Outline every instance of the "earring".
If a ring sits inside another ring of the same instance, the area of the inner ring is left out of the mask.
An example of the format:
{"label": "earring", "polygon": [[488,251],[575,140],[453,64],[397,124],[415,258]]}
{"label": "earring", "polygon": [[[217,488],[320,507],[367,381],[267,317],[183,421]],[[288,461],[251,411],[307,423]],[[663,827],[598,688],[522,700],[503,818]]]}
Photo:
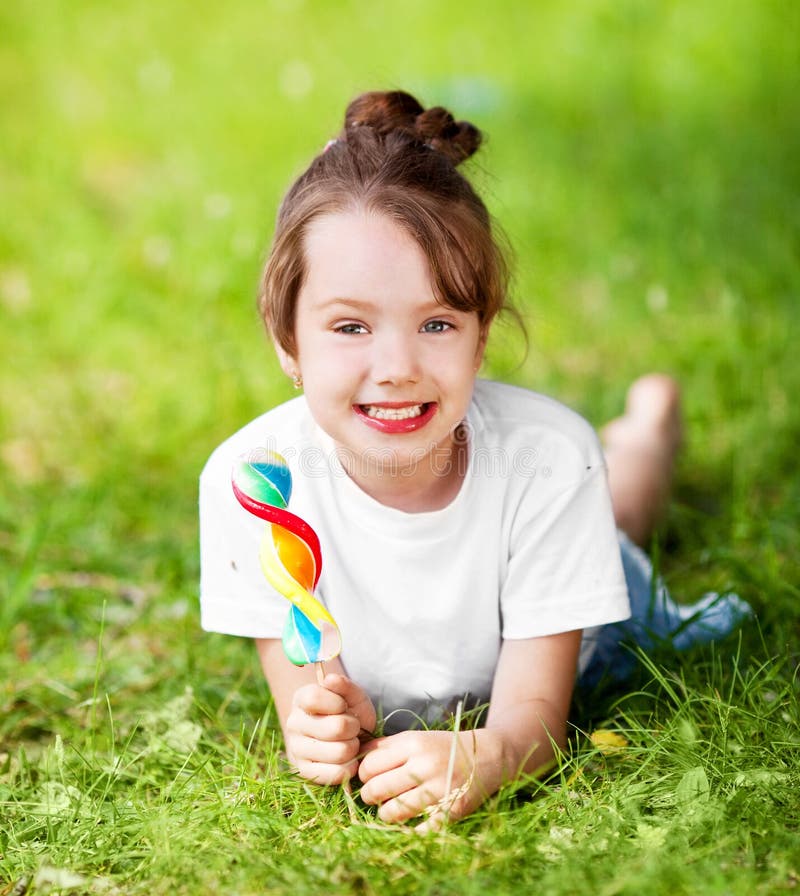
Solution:
{"label": "earring", "polygon": [[303,384],[302,376],[297,372],[293,372],[292,379],[293,387],[298,390],[302,388]]}

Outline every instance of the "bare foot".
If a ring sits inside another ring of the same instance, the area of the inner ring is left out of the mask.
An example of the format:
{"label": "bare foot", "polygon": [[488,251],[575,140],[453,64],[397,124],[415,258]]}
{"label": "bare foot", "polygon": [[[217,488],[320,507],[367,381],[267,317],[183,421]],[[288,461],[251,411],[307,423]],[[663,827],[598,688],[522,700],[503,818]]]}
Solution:
{"label": "bare foot", "polygon": [[675,457],[682,438],[682,427],[679,388],[675,380],[663,374],[652,373],[635,380],[628,390],[625,413],[607,424],[601,431],[608,468],[609,483],[616,523],[635,543],[645,545],[668,503]]}

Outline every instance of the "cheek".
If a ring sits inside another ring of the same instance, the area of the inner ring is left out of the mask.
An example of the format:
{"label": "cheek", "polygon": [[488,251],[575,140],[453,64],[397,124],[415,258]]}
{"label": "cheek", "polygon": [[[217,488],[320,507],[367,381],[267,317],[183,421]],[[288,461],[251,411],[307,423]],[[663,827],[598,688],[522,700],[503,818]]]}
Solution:
{"label": "cheek", "polygon": [[301,367],[307,388],[311,385],[315,390],[332,397],[349,395],[354,385],[359,379],[361,368],[353,352],[333,351],[328,347],[318,346],[307,346],[301,360]]}
{"label": "cheek", "polygon": [[462,346],[456,357],[452,357],[451,372],[451,377],[454,382],[461,382],[465,384],[475,378],[477,371],[482,359],[482,347],[472,342]]}
{"label": "cheek", "polygon": [[329,371],[333,374],[342,374],[354,366],[353,362],[352,353],[325,346],[320,346],[317,352],[310,356],[315,367],[321,371]]}

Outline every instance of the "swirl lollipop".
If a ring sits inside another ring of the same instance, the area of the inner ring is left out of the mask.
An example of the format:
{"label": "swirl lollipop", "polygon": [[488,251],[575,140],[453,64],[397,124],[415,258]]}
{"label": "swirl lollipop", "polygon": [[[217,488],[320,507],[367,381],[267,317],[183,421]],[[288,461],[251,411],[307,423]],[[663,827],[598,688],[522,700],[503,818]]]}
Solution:
{"label": "swirl lollipop", "polygon": [[336,657],[341,649],[341,638],[338,626],[331,615],[312,593],[320,576],[322,563],[319,539],[310,525],[286,509],[291,495],[291,474],[284,458],[278,453],[260,448],[241,457],[233,467],[232,485],[235,496],[246,510],[269,523],[262,540],[259,555],[262,570],[269,583],[291,603],[282,638],[284,650],[291,662],[299,666],[317,662],[318,674],[322,673],[322,663]]}

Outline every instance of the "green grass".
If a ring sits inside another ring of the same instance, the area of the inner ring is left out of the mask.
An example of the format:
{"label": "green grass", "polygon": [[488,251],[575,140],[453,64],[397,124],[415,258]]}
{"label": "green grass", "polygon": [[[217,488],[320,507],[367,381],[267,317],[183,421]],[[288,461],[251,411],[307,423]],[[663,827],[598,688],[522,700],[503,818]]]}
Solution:
{"label": "green grass", "polygon": [[[60,893],[576,893],[775,893],[796,888],[800,871],[799,551],[799,395],[800,209],[800,15],[793,4],[774,2],[612,2],[333,4],[296,0],[152,4],[12,0],[0,7],[0,652],[0,892]],[[200,633],[197,607],[196,478],[208,452],[235,428],[292,393],[269,350],[254,309],[255,286],[280,191],[336,129],[346,101],[358,90],[385,85],[407,87],[486,128],[490,140],[471,171],[517,251],[515,300],[529,321],[530,351],[509,325],[496,328],[486,372],[556,395],[599,423],[619,411],[627,382],[645,369],[667,369],[685,385],[688,434],[672,509],[659,537],[661,564],[674,593],[691,600],[707,589],[733,588],[755,606],[759,619],[737,638],[683,657],[643,659],[639,679],[627,690],[580,704],[569,754],[553,778],[506,789],[474,816],[431,838],[374,826],[374,815],[358,803],[354,825],[341,791],[312,789],[282,769],[276,719],[252,649],[243,641]],[[623,733],[629,746],[606,756],[586,736],[598,726]]]}

